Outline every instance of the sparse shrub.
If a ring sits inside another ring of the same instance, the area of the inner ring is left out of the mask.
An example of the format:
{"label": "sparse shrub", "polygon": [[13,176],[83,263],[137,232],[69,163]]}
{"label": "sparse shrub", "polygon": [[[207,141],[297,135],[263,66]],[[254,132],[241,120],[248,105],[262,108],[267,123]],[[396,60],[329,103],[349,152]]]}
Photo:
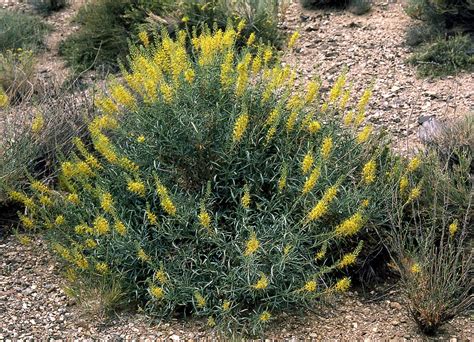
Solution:
{"label": "sparse shrub", "polygon": [[36,59],[31,50],[22,50],[21,48],[15,51],[8,50],[0,54],[0,88],[4,89],[5,95],[8,96],[10,104],[14,104],[31,97],[35,91],[36,79]]}
{"label": "sparse shrub", "polygon": [[68,0],[29,0],[30,3],[32,3],[36,10],[42,13],[48,13],[60,10],[67,6],[68,4]]}
{"label": "sparse shrub", "polygon": [[420,47],[409,59],[410,63],[417,66],[418,74],[423,77],[430,76],[438,77],[457,73],[463,71],[469,71],[473,70],[474,64],[474,44],[469,36],[460,36],[460,35],[448,39],[440,38],[433,42]]}
{"label": "sparse shrub", "polygon": [[132,33],[138,33],[140,25],[144,24],[150,13],[161,15],[170,1],[124,0],[100,0],[87,3],[79,10],[76,20],[80,26],[79,30],[68,37],[60,46],[60,52],[76,71],[82,71],[90,68],[101,67],[112,70],[118,70],[118,60],[124,58],[128,51],[128,39]]}
{"label": "sparse shrub", "polygon": [[[426,159],[420,170],[425,186],[421,187],[417,200],[406,203],[402,191],[394,192],[394,206],[396,214],[392,218],[393,228],[388,239],[390,249],[393,253],[393,259],[401,276],[402,288],[410,314],[421,330],[427,334],[435,334],[441,325],[461,314],[472,305],[472,274],[473,270],[472,228],[472,176],[470,169],[473,155],[460,150],[452,151],[458,161],[456,165],[440,161],[436,155]],[[414,180],[407,176],[402,178],[400,185],[404,182],[408,184]]]}
{"label": "sparse shrub", "polygon": [[12,50],[16,50],[20,48],[27,50],[36,50],[42,47],[44,36],[48,30],[48,26],[38,17],[16,12],[4,10],[0,10],[0,52],[3,52],[9,49]]}
{"label": "sparse shrub", "polygon": [[371,10],[372,6],[372,4],[371,0],[351,0],[349,3],[348,8],[350,12],[356,15],[362,15],[367,13]]}
{"label": "sparse shrub", "polygon": [[31,185],[31,197],[21,192],[10,191],[11,197],[25,204],[29,210],[19,218],[27,231],[44,230],[54,250],[64,262],[68,273],[90,282],[106,277],[120,278],[128,300],[137,303],[151,314],[162,317],[175,313],[205,316],[210,327],[254,333],[260,331],[279,311],[309,305],[320,297],[344,291],[351,285],[346,272],[355,262],[363,247],[362,236],[370,243],[373,225],[387,221],[383,208],[394,186],[391,174],[393,159],[382,137],[373,133],[370,125],[363,125],[365,110],[372,91],[368,88],[355,106],[348,106],[349,92],[343,72],[321,106],[318,82],[310,82],[305,92],[296,92],[293,86],[295,74],[290,68],[271,63],[273,52],[269,46],[251,44],[238,53],[235,46],[239,32],[229,26],[226,31],[205,32],[191,38],[192,51],[187,50],[185,31],[177,32],[177,41],[165,36],[153,43],[145,33],[139,34],[143,45],[132,48],[129,67],[122,70],[123,81],[112,80],[107,93],[95,100],[102,114],[89,124],[92,147],[75,138],[76,153],[62,162],[57,191],[36,180]]}
{"label": "sparse shrub", "polygon": [[[215,25],[224,30],[230,18],[235,22],[241,22],[244,20],[245,25],[242,29],[243,37],[247,37],[253,32],[266,43],[276,46],[281,46],[283,36],[278,28],[279,19],[279,15],[283,15],[287,2],[283,0],[240,0],[236,1],[218,0],[207,1],[201,0],[184,0],[179,9],[183,14],[181,20],[191,27],[195,27],[201,29]],[[239,45],[245,45],[245,42],[238,42]]]}
{"label": "sparse shrub", "polygon": [[331,7],[346,8],[352,13],[356,15],[362,15],[370,11],[372,4],[372,0],[300,0],[302,7],[311,9],[312,8],[320,8]]}
{"label": "sparse shrub", "polygon": [[415,47],[425,43],[434,41],[441,36],[444,36],[444,31],[433,25],[421,24],[413,25],[408,28],[405,37],[406,44],[412,47]]}

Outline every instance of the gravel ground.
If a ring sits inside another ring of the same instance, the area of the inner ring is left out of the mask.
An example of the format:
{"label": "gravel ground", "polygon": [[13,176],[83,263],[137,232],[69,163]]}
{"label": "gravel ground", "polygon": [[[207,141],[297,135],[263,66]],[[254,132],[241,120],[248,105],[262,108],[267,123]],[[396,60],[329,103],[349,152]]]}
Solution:
{"label": "gravel ground", "polygon": [[320,76],[326,89],[331,86],[345,65],[349,66],[348,80],[353,83],[353,92],[358,98],[369,84],[374,81],[373,95],[367,114],[369,121],[377,127],[387,129],[395,138],[396,146],[404,148],[407,142],[411,145],[417,142],[417,120],[419,116],[433,115],[442,121],[448,121],[467,113],[474,113],[474,73],[464,73],[437,79],[417,79],[415,68],[405,62],[412,52],[405,42],[405,34],[407,27],[416,23],[404,13],[403,3],[395,1],[386,2],[375,1],[372,11],[362,16],[357,16],[346,11],[329,10],[331,11],[302,9],[298,1],[291,4],[284,18],[283,28],[289,32],[299,31],[301,35],[294,51],[287,51],[282,60],[298,68],[300,75],[300,81],[305,82],[315,74]]}
{"label": "gravel ground", "polygon": [[[84,339],[164,338],[172,340],[185,340],[201,338],[218,338],[216,334],[206,328],[204,322],[196,320],[171,320],[163,322],[154,322],[143,314],[122,313],[110,318],[99,315],[94,315],[66,296],[62,288],[59,265],[48,251],[46,245],[39,237],[27,245],[21,244],[13,235],[0,240],[0,341],[13,338],[24,339],[48,338],[59,339],[74,337]],[[304,338],[317,339],[360,340],[401,339],[426,339],[417,330],[415,325],[406,314],[406,309],[398,294],[397,285],[386,284],[363,296],[355,291],[332,301],[328,305],[315,307],[314,312],[284,313],[276,318],[265,338],[276,339],[298,340]],[[472,318],[460,317],[445,325],[437,340],[474,340],[474,328]]]}

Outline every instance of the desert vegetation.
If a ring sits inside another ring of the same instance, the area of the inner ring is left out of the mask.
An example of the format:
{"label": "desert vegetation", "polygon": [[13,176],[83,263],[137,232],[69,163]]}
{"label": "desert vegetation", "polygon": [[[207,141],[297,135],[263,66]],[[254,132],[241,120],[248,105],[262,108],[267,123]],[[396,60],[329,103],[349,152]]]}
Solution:
{"label": "desert vegetation", "polygon": [[[301,52],[300,31],[289,32],[280,28],[290,1],[120,1],[98,0],[84,3],[72,18],[77,28],[60,42],[58,53],[71,71],[71,79],[51,88],[40,82],[37,70],[49,28],[41,19],[67,10],[72,3],[60,1],[33,1],[31,15],[7,10],[0,11],[0,48],[0,201],[7,234],[26,246],[41,238],[55,256],[57,272],[61,274],[63,292],[77,304],[94,302],[106,317],[126,310],[143,313],[152,322],[201,320],[208,330],[226,337],[264,337],[281,315],[295,315],[374,284],[388,274],[400,291],[404,309],[422,334],[435,335],[453,319],[472,311],[472,228],[473,117],[469,112],[442,126],[425,126],[424,147],[402,153],[393,149],[393,137],[371,120],[370,105],[377,87],[372,79],[359,91],[354,89],[348,66],[338,68],[328,85],[319,74],[309,75],[303,83],[297,69],[282,61],[281,55]],[[422,77],[470,72],[472,65],[472,38],[464,32],[451,33],[455,23],[469,24],[473,9],[461,3],[441,5],[427,1],[409,3],[406,12],[424,23],[408,30],[407,43],[421,48],[408,60]],[[343,3],[356,17],[371,10],[368,2]],[[332,3],[301,1],[302,7],[333,12]],[[96,84],[75,86],[86,73],[97,72]]]}

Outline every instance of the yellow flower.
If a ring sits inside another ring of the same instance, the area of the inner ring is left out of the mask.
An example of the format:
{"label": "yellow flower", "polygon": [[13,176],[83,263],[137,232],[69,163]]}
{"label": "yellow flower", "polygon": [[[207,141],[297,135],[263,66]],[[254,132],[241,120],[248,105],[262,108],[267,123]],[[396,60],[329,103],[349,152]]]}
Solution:
{"label": "yellow flower", "polygon": [[357,108],[359,113],[363,114],[365,111],[367,105],[372,95],[372,90],[373,89],[369,88],[365,90],[361,98],[358,103]]}
{"label": "yellow flower", "polygon": [[77,265],[80,269],[85,270],[89,267],[89,265],[88,261],[85,256],[77,252],[74,257],[76,265]]}
{"label": "yellow flower", "polygon": [[278,188],[279,192],[283,191],[287,183],[287,179],[288,171],[286,164],[282,166],[281,173],[278,183]]}
{"label": "yellow flower", "polygon": [[314,292],[316,290],[317,286],[317,282],[313,280],[309,281],[304,285],[303,290],[309,292]]}
{"label": "yellow flower", "polygon": [[107,264],[103,262],[100,262],[95,265],[95,269],[100,273],[103,274],[107,273],[109,269]]}
{"label": "yellow flower", "polygon": [[318,121],[314,120],[308,124],[307,130],[311,133],[313,134],[317,132],[321,129],[321,125]]}
{"label": "yellow flower", "polygon": [[400,180],[399,186],[401,194],[402,193],[404,193],[407,188],[409,184],[409,181],[407,177],[405,176],[403,176]]}
{"label": "yellow flower", "polygon": [[209,229],[210,227],[211,222],[211,218],[209,214],[206,210],[204,206],[202,207],[201,208],[200,212],[198,215],[199,222],[204,228]]}
{"label": "yellow flower", "polygon": [[194,294],[194,297],[196,301],[196,306],[199,308],[204,308],[206,305],[206,299],[200,293],[196,291]]}
{"label": "yellow flower", "polygon": [[217,326],[216,325],[215,319],[212,316],[208,317],[207,324],[207,325],[212,328],[213,327]]}
{"label": "yellow flower", "polygon": [[306,155],[304,157],[302,161],[301,167],[303,174],[304,174],[308,173],[312,166],[314,162],[314,158],[312,152],[310,151],[308,151]]}
{"label": "yellow flower", "polygon": [[176,208],[170,197],[166,188],[159,180],[155,175],[155,181],[157,193],[159,194],[160,200],[160,204],[163,209],[167,214],[171,216],[175,216],[176,214]]}
{"label": "yellow flower", "polygon": [[224,88],[228,88],[233,82],[234,81],[232,76],[234,64],[233,66],[234,53],[233,50],[232,50],[227,53],[221,66],[221,72],[220,76],[221,84]]}
{"label": "yellow flower", "polygon": [[421,163],[420,159],[418,157],[414,157],[416,158],[411,159],[407,167],[408,172],[415,172],[413,171],[417,170]]}
{"label": "yellow flower", "polygon": [[298,115],[299,114],[295,111],[293,111],[288,117],[286,124],[286,129],[289,134],[294,128]]}
{"label": "yellow flower", "polygon": [[185,80],[190,84],[192,83],[195,78],[195,73],[193,69],[187,69],[184,73]]}
{"label": "yellow flower", "polygon": [[159,300],[163,299],[164,297],[164,292],[163,288],[154,285],[149,288],[150,293],[152,296],[153,297]]}
{"label": "yellow flower", "polygon": [[308,176],[303,186],[302,193],[305,194],[309,193],[314,187],[320,175],[320,167],[315,167],[317,168],[314,168],[309,177]]}
{"label": "yellow flower", "polygon": [[339,105],[340,110],[344,110],[350,97],[351,91],[352,90],[348,89],[346,90],[345,90],[341,98]]}
{"label": "yellow flower", "polygon": [[411,273],[416,274],[420,273],[421,272],[421,268],[419,264],[418,263],[414,263],[411,268],[410,271]]}
{"label": "yellow flower", "polygon": [[75,163],[75,169],[76,167],[75,173],[79,176],[87,177],[91,177],[94,176],[94,173],[90,167],[86,162],[82,161]]}
{"label": "yellow flower", "polygon": [[26,246],[30,244],[32,242],[31,237],[30,239],[27,235],[21,234],[17,236],[18,240],[21,244]]}
{"label": "yellow flower", "polygon": [[270,320],[271,316],[270,312],[266,311],[264,311],[260,314],[259,319],[259,321],[264,322],[266,322]]}
{"label": "yellow flower", "polygon": [[346,126],[350,126],[352,123],[354,119],[354,113],[353,111],[349,111],[344,117],[343,120],[343,124]]}
{"label": "yellow flower", "polygon": [[105,193],[101,195],[100,204],[103,210],[107,213],[111,213],[113,210],[113,206],[114,202],[111,194],[109,193]]}
{"label": "yellow flower", "polygon": [[357,136],[357,139],[356,139],[359,144],[366,142],[368,139],[373,130],[373,128],[371,125],[367,125],[361,130]]}
{"label": "yellow flower", "polygon": [[410,202],[416,200],[421,194],[421,185],[418,185],[412,189],[409,195],[408,201],[406,202]]}
{"label": "yellow flower", "polygon": [[41,113],[38,113],[35,117],[32,122],[31,128],[32,132],[36,134],[40,132],[42,129],[44,125],[44,119]]}
{"label": "yellow flower", "polygon": [[372,159],[364,165],[362,172],[362,178],[364,183],[366,184],[370,184],[374,182],[376,178],[376,164],[374,160]]}
{"label": "yellow flower", "polygon": [[294,247],[290,244],[288,244],[284,247],[283,251],[283,255],[285,255],[285,256],[289,254],[293,248]]}
{"label": "yellow flower", "polygon": [[316,255],[315,258],[316,261],[320,260],[324,258],[326,254],[328,245],[329,244],[325,243],[323,245]]}
{"label": "yellow flower", "polygon": [[330,103],[334,103],[340,96],[343,88],[344,88],[346,81],[346,71],[344,71],[337,79],[330,91],[329,97],[329,101]]}
{"label": "yellow flower", "polygon": [[0,88],[0,108],[4,108],[7,107],[8,103],[9,103],[9,99],[7,95],[1,87]]}
{"label": "yellow flower", "polygon": [[108,233],[109,231],[109,223],[104,217],[100,216],[94,220],[93,225],[95,232],[99,235],[104,235]]}
{"label": "yellow flower", "polygon": [[122,236],[126,235],[126,230],[127,232],[126,226],[120,221],[116,221],[114,225],[114,227],[118,234]]}
{"label": "yellow flower", "polygon": [[140,181],[129,181],[127,185],[127,189],[131,192],[143,197],[144,195],[145,197],[145,185]]}
{"label": "yellow flower", "polygon": [[78,205],[80,202],[79,196],[75,193],[70,193],[72,194],[68,194],[67,199],[70,202],[76,205]]}
{"label": "yellow flower", "polygon": [[252,231],[250,238],[247,242],[246,245],[246,249],[244,253],[245,256],[249,256],[253,254],[257,251],[260,246],[260,244],[257,238],[256,239],[256,234],[253,232]]}
{"label": "yellow flower", "polygon": [[247,42],[247,46],[251,46],[255,41],[256,40],[256,36],[254,32],[252,32],[248,38]]}
{"label": "yellow flower", "polygon": [[141,135],[137,137],[137,141],[138,143],[142,143],[145,142],[145,137],[142,135]]}
{"label": "yellow flower", "polygon": [[320,83],[313,81],[308,82],[306,97],[305,96],[305,101],[307,104],[313,102],[318,92],[320,87]]}
{"label": "yellow flower", "polygon": [[289,40],[288,47],[290,49],[292,49],[294,46],[296,42],[300,35],[298,31],[297,31],[293,33]]}
{"label": "yellow flower", "polygon": [[170,104],[173,100],[173,88],[165,82],[162,82],[160,86],[160,91],[162,95],[165,102],[166,103]]}
{"label": "yellow flower", "polygon": [[239,33],[244,29],[246,25],[246,21],[243,19],[241,19],[238,24],[237,27],[237,34],[241,34]]}
{"label": "yellow flower", "polygon": [[355,253],[348,253],[343,256],[343,257],[339,262],[337,265],[338,268],[344,268],[354,264],[356,260],[357,256]]}
{"label": "yellow flower", "polygon": [[30,229],[34,227],[34,223],[32,219],[26,216],[21,215],[20,217],[20,221],[25,228]]}
{"label": "yellow flower", "polygon": [[138,259],[142,261],[142,262],[146,262],[150,260],[150,255],[149,257],[143,249],[144,248],[139,248],[137,254]]}
{"label": "yellow flower", "polygon": [[31,184],[31,188],[36,191],[42,193],[49,193],[50,191],[50,189],[45,185],[39,181],[33,181]]}
{"label": "yellow flower", "polygon": [[262,65],[262,59],[259,54],[258,56],[257,56],[253,59],[252,66],[252,73],[255,75],[259,73],[261,69]]}
{"label": "yellow flower", "polygon": [[361,203],[361,207],[364,208],[368,207],[370,203],[369,200],[370,199],[364,199]]}
{"label": "yellow flower", "polygon": [[231,302],[227,300],[225,300],[222,306],[222,310],[224,311],[228,311],[229,310],[231,306]]}
{"label": "yellow flower", "polygon": [[241,140],[246,129],[249,121],[249,115],[246,113],[242,113],[244,114],[239,115],[234,125],[233,132],[233,142],[235,143],[240,141]]}
{"label": "yellow flower", "polygon": [[337,282],[335,286],[335,290],[338,292],[343,292],[347,291],[350,287],[351,283],[350,279],[348,277],[344,277]]}
{"label": "yellow flower", "polygon": [[183,16],[181,20],[183,23],[188,23],[190,19],[188,16]]}
{"label": "yellow flower", "polygon": [[118,108],[116,104],[109,98],[105,97],[100,97],[95,99],[94,103],[96,107],[104,113],[107,114],[113,114],[117,112]]}
{"label": "yellow flower", "polygon": [[146,48],[149,44],[149,40],[147,32],[143,31],[139,32],[138,36],[140,40]]}
{"label": "yellow flower", "polygon": [[265,123],[267,125],[271,125],[275,123],[278,119],[280,116],[280,108],[276,108],[272,110],[268,116]]}
{"label": "yellow flower", "polygon": [[158,223],[156,214],[155,214],[150,210],[146,210],[146,213],[147,219],[151,226],[152,225],[157,225]]}
{"label": "yellow flower", "polygon": [[362,227],[364,221],[361,213],[357,212],[349,218],[343,221],[341,224],[337,226],[335,232],[337,236],[351,236],[357,233]]}
{"label": "yellow flower", "polygon": [[336,195],[337,193],[337,188],[336,186],[332,186],[326,190],[321,200],[312,208],[307,217],[307,222],[311,222],[312,221],[317,220],[323,216],[327,213],[329,204],[330,204]]}
{"label": "yellow flower", "polygon": [[163,284],[167,282],[167,275],[163,268],[161,269],[155,273],[155,280],[156,278],[159,282]]}
{"label": "yellow flower", "polygon": [[120,84],[116,84],[116,85],[111,86],[110,91],[114,100],[118,103],[128,108],[134,108],[136,105],[136,101],[132,94],[122,85]]}
{"label": "yellow flower", "polygon": [[453,221],[449,226],[449,233],[452,238],[456,233],[458,230],[458,221],[457,219]]}
{"label": "yellow flower", "polygon": [[42,205],[47,206],[51,206],[53,205],[53,201],[52,200],[49,196],[42,195],[39,197],[39,201]]}
{"label": "yellow flower", "polygon": [[244,193],[242,197],[241,198],[241,202],[242,206],[246,209],[249,209],[251,201],[250,191],[248,185],[245,185],[244,188]]}
{"label": "yellow flower", "polygon": [[89,227],[85,224],[80,224],[76,226],[75,225],[74,230],[78,235],[84,234],[88,231]]}
{"label": "yellow flower", "polygon": [[58,215],[55,220],[55,224],[58,225],[63,225],[65,223],[65,219],[63,215]]}
{"label": "yellow flower", "polygon": [[263,57],[265,64],[269,64],[268,63],[271,59],[273,55],[273,52],[271,47],[269,46],[268,45],[264,51]]}
{"label": "yellow flower", "polygon": [[94,248],[98,245],[97,244],[93,239],[86,239],[84,243],[85,246],[89,248]]}
{"label": "yellow flower", "polygon": [[331,152],[333,146],[333,142],[331,137],[325,137],[322,144],[321,149],[321,154],[322,158],[326,160],[328,159]]}
{"label": "yellow flower", "polygon": [[260,290],[266,289],[268,286],[268,278],[264,275],[266,274],[261,273],[261,275],[258,281],[254,284],[251,286],[255,289]]}

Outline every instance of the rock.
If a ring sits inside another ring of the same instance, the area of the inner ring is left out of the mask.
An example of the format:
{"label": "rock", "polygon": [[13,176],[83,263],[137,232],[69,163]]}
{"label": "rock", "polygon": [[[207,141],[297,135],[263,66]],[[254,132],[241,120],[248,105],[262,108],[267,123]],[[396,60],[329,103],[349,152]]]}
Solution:
{"label": "rock", "polygon": [[397,302],[391,302],[390,304],[390,308],[398,310],[401,310],[402,308],[401,304]]}

